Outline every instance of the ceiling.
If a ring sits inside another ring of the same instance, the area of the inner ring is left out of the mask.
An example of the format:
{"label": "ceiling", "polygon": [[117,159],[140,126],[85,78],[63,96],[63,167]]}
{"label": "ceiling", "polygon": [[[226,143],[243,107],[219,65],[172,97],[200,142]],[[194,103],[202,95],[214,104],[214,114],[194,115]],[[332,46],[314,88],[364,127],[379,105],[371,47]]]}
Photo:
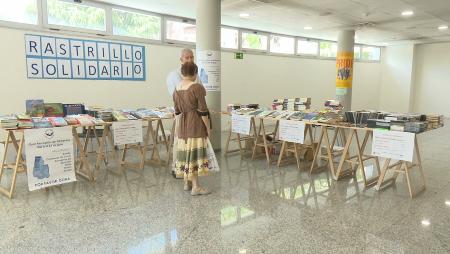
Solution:
{"label": "ceiling", "polygon": [[[222,24],[226,25],[291,35],[301,36],[332,40],[336,40],[339,31],[345,29],[356,29],[356,43],[362,43],[380,45],[392,44],[427,43],[450,41],[450,29],[441,31],[436,28],[441,25],[450,25],[450,0],[222,0]],[[196,6],[196,0],[129,0],[125,1],[119,0],[98,0],[105,2],[161,13],[191,18],[195,18]],[[414,15],[409,17],[401,17],[401,11],[410,10],[414,11]],[[251,17],[243,18],[239,17],[239,13],[248,13]],[[313,30],[305,30],[304,26],[311,26]]]}

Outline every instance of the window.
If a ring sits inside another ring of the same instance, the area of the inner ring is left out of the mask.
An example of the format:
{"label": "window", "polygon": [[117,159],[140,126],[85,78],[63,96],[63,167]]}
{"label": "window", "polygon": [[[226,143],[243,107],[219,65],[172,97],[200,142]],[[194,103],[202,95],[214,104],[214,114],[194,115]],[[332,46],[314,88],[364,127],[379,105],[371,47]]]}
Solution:
{"label": "window", "polygon": [[295,39],[292,37],[287,37],[275,35],[271,35],[270,48],[270,52],[275,53],[290,54],[294,54],[295,52]]}
{"label": "window", "polygon": [[102,31],[106,31],[106,13],[105,9],[85,4],[74,3],[57,0],[47,0],[48,24],[52,25],[65,26],[84,29],[97,30]]}
{"label": "window", "polygon": [[172,20],[167,20],[166,24],[166,38],[170,40],[189,42],[195,43],[196,41],[196,25],[185,22],[181,22]]}
{"label": "window", "polygon": [[337,45],[335,42],[321,41],[320,44],[320,56],[323,57],[336,57],[337,55]]}
{"label": "window", "polygon": [[30,24],[38,24],[38,17],[37,0],[20,0],[18,1],[2,1],[0,12],[0,20],[6,21],[23,23]]}
{"label": "window", "polygon": [[297,43],[297,54],[308,55],[314,55],[314,56],[318,54],[319,43],[316,41],[312,41],[308,39],[299,39]]}
{"label": "window", "polygon": [[381,49],[378,47],[374,47],[366,46],[362,48],[361,59],[365,60],[374,61],[379,61],[381,56]]}
{"label": "window", "polygon": [[234,49],[238,49],[238,35],[239,31],[237,29],[225,28],[221,28],[221,47],[224,48]]}
{"label": "window", "polygon": [[354,59],[360,59],[361,55],[361,47],[359,46],[355,46],[354,49]]}
{"label": "window", "polygon": [[243,32],[242,35],[242,49],[263,50],[263,51],[267,50],[268,37],[266,35],[262,35],[253,33]]}
{"label": "window", "polygon": [[112,12],[113,34],[115,35],[135,37],[156,40],[161,40],[161,18],[157,16],[153,16],[134,12],[131,12],[123,10],[113,9]]}

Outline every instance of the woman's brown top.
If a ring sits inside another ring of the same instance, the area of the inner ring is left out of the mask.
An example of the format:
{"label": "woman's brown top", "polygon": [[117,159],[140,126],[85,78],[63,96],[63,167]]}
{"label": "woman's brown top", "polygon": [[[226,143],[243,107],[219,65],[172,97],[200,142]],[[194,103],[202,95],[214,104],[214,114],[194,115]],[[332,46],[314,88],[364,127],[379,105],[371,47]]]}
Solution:
{"label": "woman's brown top", "polygon": [[177,115],[181,114],[179,122],[180,125],[178,129],[178,138],[184,139],[193,138],[207,138],[207,130],[203,121],[201,117],[209,114],[205,99],[206,91],[202,85],[197,83],[193,83],[187,90],[182,90],[176,89],[173,95],[175,114]]}

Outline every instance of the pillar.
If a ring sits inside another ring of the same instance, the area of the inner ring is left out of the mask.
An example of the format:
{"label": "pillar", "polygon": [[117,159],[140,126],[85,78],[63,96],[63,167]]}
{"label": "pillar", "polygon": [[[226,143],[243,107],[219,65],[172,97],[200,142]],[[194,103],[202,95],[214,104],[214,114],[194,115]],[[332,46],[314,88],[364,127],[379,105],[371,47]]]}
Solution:
{"label": "pillar", "polygon": [[336,74],[336,100],[342,102],[340,103],[344,106],[344,110],[347,111],[351,110],[352,92],[353,71],[354,55],[354,44],[355,30],[343,30],[338,34],[337,56],[336,65],[337,69]]}
{"label": "pillar", "polygon": [[[197,0],[196,5],[197,5],[196,30],[196,62],[199,68],[199,77],[205,87],[207,92],[206,101],[210,110],[210,111],[221,112],[221,24],[221,0]],[[213,133],[210,138],[213,145],[214,149],[221,149],[221,118],[219,114],[211,114],[213,129]]]}

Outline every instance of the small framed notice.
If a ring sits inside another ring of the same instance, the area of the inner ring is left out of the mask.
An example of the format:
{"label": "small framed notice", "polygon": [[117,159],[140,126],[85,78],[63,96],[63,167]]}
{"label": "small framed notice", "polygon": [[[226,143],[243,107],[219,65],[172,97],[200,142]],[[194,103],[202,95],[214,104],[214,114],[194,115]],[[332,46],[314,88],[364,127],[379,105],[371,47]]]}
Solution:
{"label": "small framed notice", "polygon": [[253,117],[244,115],[233,114],[231,118],[232,120],[232,132],[235,133],[246,135],[248,135],[250,134],[251,124],[251,118]]}
{"label": "small framed notice", "polygon": [[414,148],[415,136],[417,134],[406,132],[389,131],[381,130],[374,130],[373,133],[372,151],[372,155],[387,158],[411,162],[413,161]]}
{"label": "small framed notice", "polygon": [[303,121],[281,120],[280,119],[279,132],[279,139],[283,141],[291,142],[301,144],[305,143],[304,142],[305,123]]}
{"label": "small framed notice", "polygon": [[131,121],[118,122],[114,122],[112,125],[113,135],[114,141],[114,145],[118,146],[119,145],[133,144],[143,142],[143,130],[142,132],[143,125],[142,120],[129,120]]}

